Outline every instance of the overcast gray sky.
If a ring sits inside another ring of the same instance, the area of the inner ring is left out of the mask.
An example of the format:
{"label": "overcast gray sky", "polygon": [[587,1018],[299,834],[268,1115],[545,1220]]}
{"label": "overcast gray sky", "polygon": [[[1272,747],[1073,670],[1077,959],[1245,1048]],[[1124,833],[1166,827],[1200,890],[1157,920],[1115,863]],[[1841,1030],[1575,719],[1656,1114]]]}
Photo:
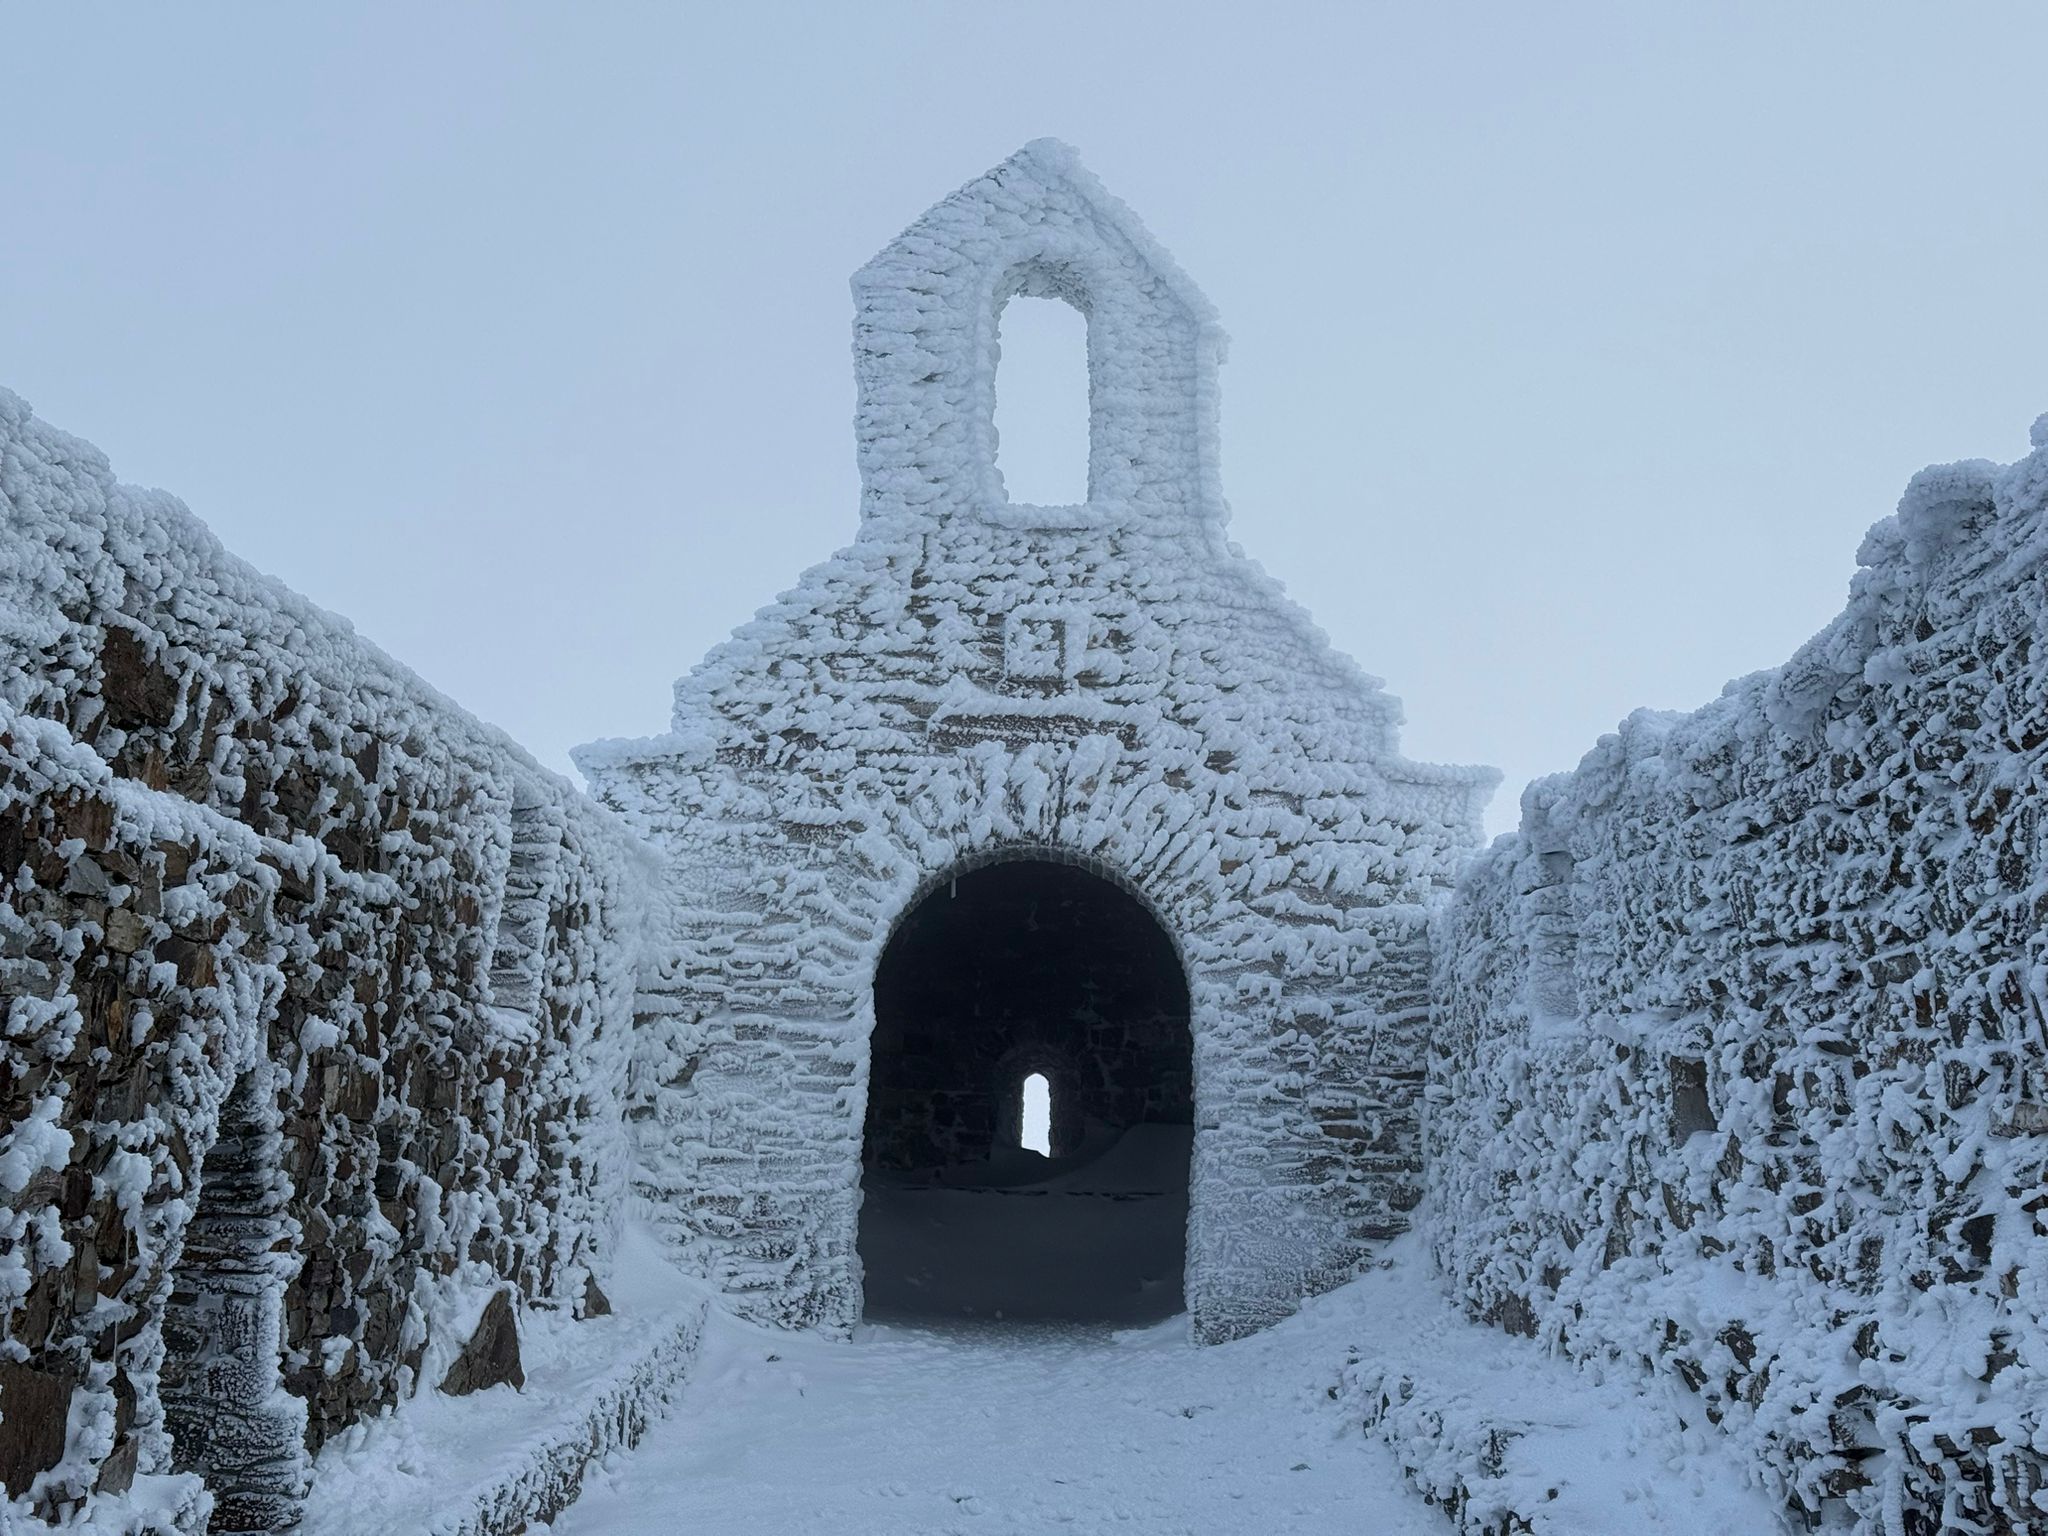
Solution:
{"label": "overcast gray sky", "polygon": [[1732,676],[1778,662],[1838,610],[1860,535],[1927,461],[2018,455],[2048,398],[2048,9],[2037,5],[1374,5],[58,6],[0,13],[0,382],[108,452],[122,478],[175,490],[238,552],[317,599],[559,768],[576,741],[665,729],[671,679],[856,527],[848,275],[931,202],[1040,134],[1072,141],[1214,299],[1234,340],[1223,382],[1224,473],[1237,539],[1407,704],[1410,755],[1503,767],[1497,831],[1529,776],[1568,766],[1633,706],[1696,707]]}

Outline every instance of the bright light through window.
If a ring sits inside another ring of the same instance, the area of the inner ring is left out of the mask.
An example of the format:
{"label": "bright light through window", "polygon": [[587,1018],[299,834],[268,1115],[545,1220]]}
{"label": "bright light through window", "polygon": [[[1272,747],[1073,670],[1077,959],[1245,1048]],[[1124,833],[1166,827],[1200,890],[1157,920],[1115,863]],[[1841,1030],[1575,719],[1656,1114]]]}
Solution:
{"label": "bright light through window", "polygon": [[1045,1075],[1034,1073],[1025,1078],[1022,1089],[1021,1147],[1043,1155],[1050,1156],[1050,1085]]}

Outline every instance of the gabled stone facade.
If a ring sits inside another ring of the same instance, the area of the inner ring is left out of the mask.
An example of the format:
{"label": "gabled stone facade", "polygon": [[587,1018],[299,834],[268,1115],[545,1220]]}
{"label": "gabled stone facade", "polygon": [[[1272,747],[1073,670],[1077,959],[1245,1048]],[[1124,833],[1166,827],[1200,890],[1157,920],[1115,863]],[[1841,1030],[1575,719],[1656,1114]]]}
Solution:
{"label": "gabled stone facade", "polygon": [[[1207,300],[1063,146],[1041,140],[937,205],[854,278],[861,520],[858,536],[679,682],[671,734],[581,750],[595,793],[662,850],[675,909],[642,1005],[635,1088],[644,1192],[690,1258],[764,1319],[846,1328],[862,1306],[854,1248],[875,966],[892,927],[920,895],[965,868],[1023,855],[1083,863],[1139,896],[1178,946],[1191,996],[1196,1121],[1186,1282],[1198,1336],[1219,1339],[1256,1328],[1348,1275],[1372,1241],[1403,1229],[1421,1191],[1417,1119],[1426,1010],[1425,907],[1447,888],[1495,774],[1409,763],[1397,751],[1398,706],[1227,540],[1217,464],[1217,372],[1225,342]],[[1017,294],[1064,298],[1088,318],[1091,444],[1086,504],[1036,507],[1010,501],[997,468],[993,413],[1000,314]]]}

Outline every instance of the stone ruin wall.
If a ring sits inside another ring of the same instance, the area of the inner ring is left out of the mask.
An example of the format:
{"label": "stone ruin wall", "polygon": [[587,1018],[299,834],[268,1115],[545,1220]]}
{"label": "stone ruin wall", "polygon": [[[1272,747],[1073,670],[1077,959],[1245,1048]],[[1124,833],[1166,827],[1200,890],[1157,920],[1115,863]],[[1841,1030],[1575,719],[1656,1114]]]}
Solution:
{"label": "stone ruin wall", "polygon": [[0,1394],[0,1514],[59,1516],[95,1489],[115,1500],[136,1476],[205,1468],[219,1524],[264,1528],[289,1519],[312,1453],[343,1428],[440,1378],[464,1304],[509,1284],[524,1305],[583,1310],[607,1264],[629,1156],[619,1121],[639,928],[650,882],[643,855],[589,802],[326,615],[233,559],[171,498],[115,484],[103,458],[0,391],[0,984],[7,1002],[0,1059]]}
{"label": "stone ruin wall", "polygon": [[1847,1511],[1868,1531],[2041,1531],[2048,1432],[2048,979],[2048,417],[2031,457],[2003,470],[1980,461],[1925,471],[1864,544],[1846,612],[1780,670],[1742,679],[1696,715],[1636,714],[1571,773],[1536,782],[1524,796],[1521,828],[1477,860],[1437,927],[1434,1035],[1426,1116],[1434,1252],[1469,1310],[1578,1356],[1620,1356],[1681,1381],[1701,1412],[1750,1445],[1766,1483],[1809,1520]]}

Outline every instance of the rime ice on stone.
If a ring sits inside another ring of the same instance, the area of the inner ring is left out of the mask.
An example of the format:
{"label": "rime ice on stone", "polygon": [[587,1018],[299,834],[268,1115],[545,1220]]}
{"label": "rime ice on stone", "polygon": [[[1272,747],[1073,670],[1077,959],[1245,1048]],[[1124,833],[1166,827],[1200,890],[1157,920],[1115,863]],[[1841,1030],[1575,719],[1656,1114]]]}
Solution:
{"label": "rime ice on stone", "polygon": [[239,562],[171,497],[117,484],[104,458],[0,390],[0,1496],[0,1530],[71,1512],[89,1529],[136,1529],[122,1508],[149,1506],[188,1531],[210,1495],[215,1529],[280,1529],[294,1518],[312,1453],[413,1390],[456,1302],[482,1288],[516,1286],[522,1305],[571,1310],[608,1268],[626,1184],[621,1115],[646,859],[610,816],[325,613]]}
{"label": "rime ice on stone", "polygon": [[2048,1467],[2048,958],[2048,417],[2029,456],[2005,468],[1976,460],[1925,469],[1863,544],[1846,611],[1780,668],[1741,679],[1692,715],[1633,714],[1570,772],[1529,786],[1519,832],[1501,838],[1467,870],[1438,927],[1427,1145],[1435,1256],[1469,1310],[1568,1350],[1666,1369],[1746,1452],[1768,1489],[1821,1528],[2040,1532]]}
{"label": "rime ice on stone", "polygon": [[267,1065],[244,1073],[221,1106],[218,1133],[202,1164],[197,1207],[188,1226],[165,1312],[160,1393],[176,1467],[199,1471],[215,1494],[214,1530],[272,1531],[294,1523],[307,1478],[306,1404],[284,1389],[279,1360],[285,1341],[283,1290],[297,1272],[300,1231],[287,1212],[291,1189],[281,1173],[275,1088]]}
{"label": "rime ice on stone", "polygon": [[[659,976],[645,988],[635,1078],[643,1187],[686,1255],[761,1318],[845,1328],[861,1309],[854,1243],[874,965],[891,926],[924,890],[962,868],[1020,853],[1087,864],[1139,894],[1176,939],[1192,993],[1197,1125],[1186,1280],[1199,1335],[1213,1340],[1256,1328],[1349,1274],[1373,1240],[1402,1229],[1420,1192],[1416,1118],[1426,997],[1425,911],[1477,834],[1490,770],[1420,766],[1397,755],[1398,704],[1330,645],[1272,580],[1228,542],[1217,465],[1217,372],[1225,339],[1205,298],[1064,146],[1041,140],[936,206],[854,277],[861,523],[856,537],[680,681],[670,735],[589,745],[577,757],[600,795],[665,852],[673,913]],[[993,420],[997,323],[1005,301],[1020,293],[1065,299],[1088,318],[1091,387],[1088,501],[1063,507],[1012,503],[997,472]]]}

